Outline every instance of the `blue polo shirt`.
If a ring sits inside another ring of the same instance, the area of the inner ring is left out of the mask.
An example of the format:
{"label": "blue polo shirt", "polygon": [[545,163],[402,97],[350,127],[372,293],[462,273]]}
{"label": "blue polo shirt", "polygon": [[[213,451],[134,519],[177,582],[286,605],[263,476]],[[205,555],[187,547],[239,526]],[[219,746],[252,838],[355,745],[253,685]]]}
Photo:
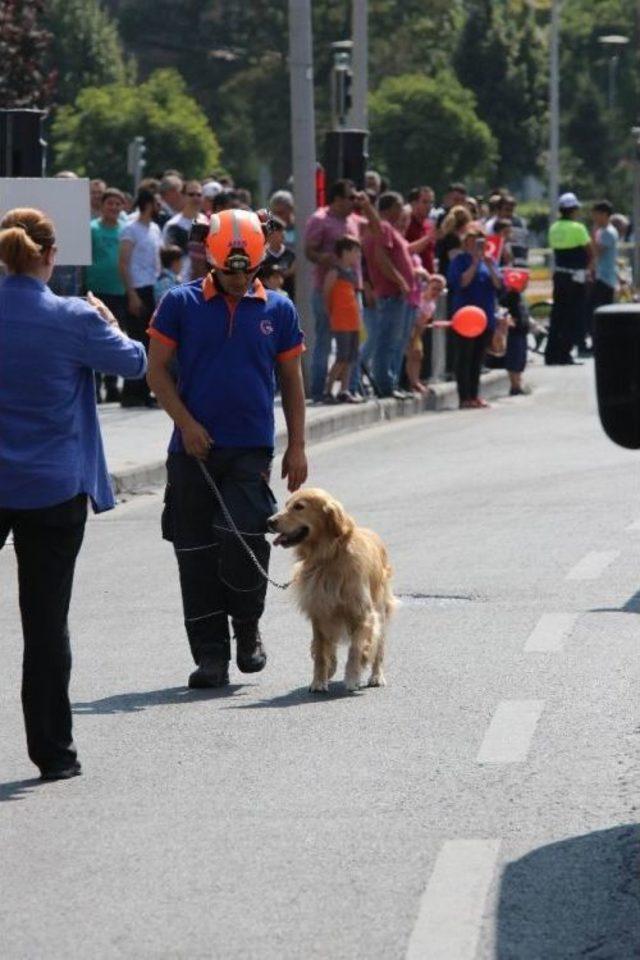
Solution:
{"label": "blue polo shirt", "polygon": [[[265,290],[257,279],[242,300],[234,301],[218,292],[211,277],[169,289],[159,304],[148,331],[149,335],[176,348],[179,371],[178,392],[182,401],[195,419],[208,430],[217,445],[228,447],[273,446],[275,433],[274,402],[276,364],[300,355],[304,348],[297,310],[289,299],[278,292]],[[180,432],[176,427],[169,446],[170,453],[183,451]]]}

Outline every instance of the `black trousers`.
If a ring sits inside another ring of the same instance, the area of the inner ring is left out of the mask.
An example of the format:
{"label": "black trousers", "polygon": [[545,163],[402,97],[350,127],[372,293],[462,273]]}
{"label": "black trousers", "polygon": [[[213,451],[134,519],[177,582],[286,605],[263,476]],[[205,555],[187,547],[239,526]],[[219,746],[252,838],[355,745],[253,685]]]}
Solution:
{"label": "black trousers", "polygon": [[[164,538],[173,542],[179,569],[185,626],[192,654],[197,664],[205,653],[223,661],[230,659],[229,617],[234,622],[257,622],[264,611],[267,584],[234,534],[229,531],[227,522],[195,459],[185,453],[169,454],[167,465],[168,480],[162,522]],[[273,451],[269,448],[214,448],[206,463],[235,522],[264,568],[268,569],[270,547],[265,537],[267,519],[276,511],[276,502],[268,484]]]}
{"label": "black trousers", "polygon": [[453,332],[455,347],[455,369],[458,393],[460,402],[477,399],[479,393],[480,375],[483,360],[491,334],[486,330],[483,334],[473,338],[467,338]]}
{"label": "black trousers", "polygon": [[67,766],[77,758],[72,738],[72,716],[68,693],[71,668],[71,653],[67,621],[76,559],[83,540],[87,511],[87,496],[82,494],[60,504],[42,509],[13,510],[0,508],[0,548],[12,529],[18,568],[19,598],[24,644],[22,698],[29,757],[42,771]]}
{"label": "black trousers", "polygon": [[[149,339],[146,331],[155,308],[154,293],[153,285],[135,289],[144,306],[139,317],[127,312],[125,320],[125,330],[130,338],[142,343],[148,352]],[[140,379],[125,379],[121,396],[121,402],[123,406],[144,406],[150,398],[150,392],[146,378]]]}
{"label": "black trousers", "polygon": [[[599,307],[614,304],[615,292],[614,288],[600,280],[595,280],[592,286],[591,291],[589,304],[590,308],[590,319]],[[591,319],[591,331],[593,328],[593,320]]]}
{"label": "black trousers", "polygon": [[571,350],[584,334],[584,329],[586,310],[586,283],[575,283],[570,273],[554,272],[553,279],[553,305],[550,317],[549,332],[545,354],[545,363],[550,364],[565,364],[571,362]]}

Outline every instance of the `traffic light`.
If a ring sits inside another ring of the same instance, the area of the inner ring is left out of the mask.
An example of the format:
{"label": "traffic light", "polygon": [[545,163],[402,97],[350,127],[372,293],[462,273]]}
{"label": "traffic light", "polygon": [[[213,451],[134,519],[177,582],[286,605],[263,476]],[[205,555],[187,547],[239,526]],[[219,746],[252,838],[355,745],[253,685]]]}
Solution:
{"label": "traffic light", "polygon": [[333,86],[334,90],[334,99],[333,108],[335,125],[338,127],[345,127],[347,122],[348,116],[352,108],[353,98],[352,94],[353,74],[347,63],[339,63],[334,66],[334,82]]}
{"label": "traffic light", "polygon": [[139,184],[146,166],[146,145],[144,136],[137,136],[128,144],[127,163],[127,171],[133,178],[134,193],[137,192]]}

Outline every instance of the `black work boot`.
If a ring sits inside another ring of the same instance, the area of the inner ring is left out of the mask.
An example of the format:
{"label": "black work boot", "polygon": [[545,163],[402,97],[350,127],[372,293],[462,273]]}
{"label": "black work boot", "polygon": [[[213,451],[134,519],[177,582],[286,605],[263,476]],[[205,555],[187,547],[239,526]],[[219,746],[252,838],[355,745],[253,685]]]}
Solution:
{"label": "black work boot", "polygon": [[226,686],[229,682],[228,669],[228,662],[220,659],[209,654],[204,654],[201,658],[197,668],[193,671],[189,677],[188,684],[189,688],[199,689],[214,688]]}
{"label": "black work boot", "polygon": [[251,673],[260,672],[266,666],[267,658],[261,639],[257,621],[238,622],[234,621],[233,625],[236,642],[236,661],[239,670],[244,673]]}

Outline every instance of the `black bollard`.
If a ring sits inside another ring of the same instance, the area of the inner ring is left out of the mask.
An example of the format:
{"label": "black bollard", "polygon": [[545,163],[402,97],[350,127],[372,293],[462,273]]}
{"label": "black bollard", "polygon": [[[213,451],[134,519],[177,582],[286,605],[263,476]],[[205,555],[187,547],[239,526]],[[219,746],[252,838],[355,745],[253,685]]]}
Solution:
{"label": "black bollard", "polygon": [[594,339],[596,384],[600,419],[605,433],[614,443],[629,449],[640,449],[640,303],[628,303],[601,307],[594,314]]}

